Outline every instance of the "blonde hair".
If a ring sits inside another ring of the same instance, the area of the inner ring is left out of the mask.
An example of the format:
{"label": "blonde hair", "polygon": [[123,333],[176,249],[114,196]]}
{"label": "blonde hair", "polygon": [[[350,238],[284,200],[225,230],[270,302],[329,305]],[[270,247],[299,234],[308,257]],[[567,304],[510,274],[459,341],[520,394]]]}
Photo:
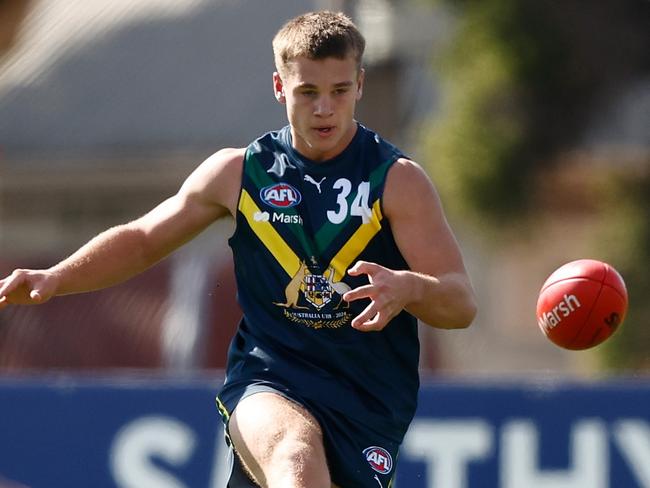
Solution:
{"label": "blonde hair", "polygon": [[360,70],[362,58],[365,47],[365,39],[350,18],[343,14],[327,11],[307,13],[294,18],[287,22],[277,33],[272,42],[276,68],[282,76],[285,71],[288,63],[297,57],[304,56],[310,59],[317,60],[333,57],[339,59],[343,59],[351,54],[357,63],[357,69]]}

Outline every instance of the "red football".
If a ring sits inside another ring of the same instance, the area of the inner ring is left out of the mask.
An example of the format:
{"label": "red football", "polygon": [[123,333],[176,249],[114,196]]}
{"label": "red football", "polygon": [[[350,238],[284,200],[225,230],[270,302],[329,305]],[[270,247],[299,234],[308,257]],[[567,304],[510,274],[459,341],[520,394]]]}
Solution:
{"label": "red football", "polygon": [[544,283],[539,294],[536,311],[537,321],[541,330],[552,342],[561,347],[572,350],[583,350],[599,345],[614,333],[624,320],[628,304],[627,290],[621,275],[611,266],[601,261],[589,259],[583,259],[567,263],[552,273]]}

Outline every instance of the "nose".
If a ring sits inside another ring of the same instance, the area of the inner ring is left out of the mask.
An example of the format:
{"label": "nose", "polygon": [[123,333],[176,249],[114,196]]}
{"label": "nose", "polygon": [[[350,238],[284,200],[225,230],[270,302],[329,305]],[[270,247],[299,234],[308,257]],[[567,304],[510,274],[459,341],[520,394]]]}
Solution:
{"label": "nose", "polygon": [[314,113],[316,116],[325,117],[332,115],[333,111],[333,106],[331,98],[327,95],[322,95],[316,100],[314,109]]}

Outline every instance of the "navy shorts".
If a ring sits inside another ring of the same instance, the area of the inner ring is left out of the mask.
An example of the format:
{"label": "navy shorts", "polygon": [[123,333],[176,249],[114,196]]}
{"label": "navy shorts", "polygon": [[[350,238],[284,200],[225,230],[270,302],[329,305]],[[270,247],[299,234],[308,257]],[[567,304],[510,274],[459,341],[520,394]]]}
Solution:
{"label": "navy shorts", "polygon": [[333,483],[342,488],[387,488],[391,486],[395,475],[395,468],[399,447],[399,443],[348,419],[342,413],[307,402],[281,386],[267,382],[259,382],[238,388],[236,392],[231,388],[226,392],[221,392],[216,401],[225,424],[226,441],[230,449],[230,461],[231,471],[227,488],[257,488],[256,484],[251,481],[245,473],[243,468],[229,441],[227,424],[230,414],[241,399],[259,392],[273,392],[299,404],[314,416],[319,423],[322,431],[329,472]]}

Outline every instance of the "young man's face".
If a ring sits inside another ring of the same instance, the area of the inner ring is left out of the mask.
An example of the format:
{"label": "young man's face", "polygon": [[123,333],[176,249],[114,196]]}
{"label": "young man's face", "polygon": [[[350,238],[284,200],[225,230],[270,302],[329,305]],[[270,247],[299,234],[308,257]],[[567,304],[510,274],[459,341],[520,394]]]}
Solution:
{"label": "young man's face", "polygon": [[291,127],[294,148],[308,158],[317,161],[323,161],[338,155],[351,141],[356,131],[356,124],[354,117],[356,102],[361,98],[363,82],[363,69],[359,73],[354,57],[350,55],[343,59],[329,58],[314,60],[303,57],[296,58],[288,64],[283,78],[277,72],[273,75],[275,94],[278,101],[286,105],[288,119]]}

